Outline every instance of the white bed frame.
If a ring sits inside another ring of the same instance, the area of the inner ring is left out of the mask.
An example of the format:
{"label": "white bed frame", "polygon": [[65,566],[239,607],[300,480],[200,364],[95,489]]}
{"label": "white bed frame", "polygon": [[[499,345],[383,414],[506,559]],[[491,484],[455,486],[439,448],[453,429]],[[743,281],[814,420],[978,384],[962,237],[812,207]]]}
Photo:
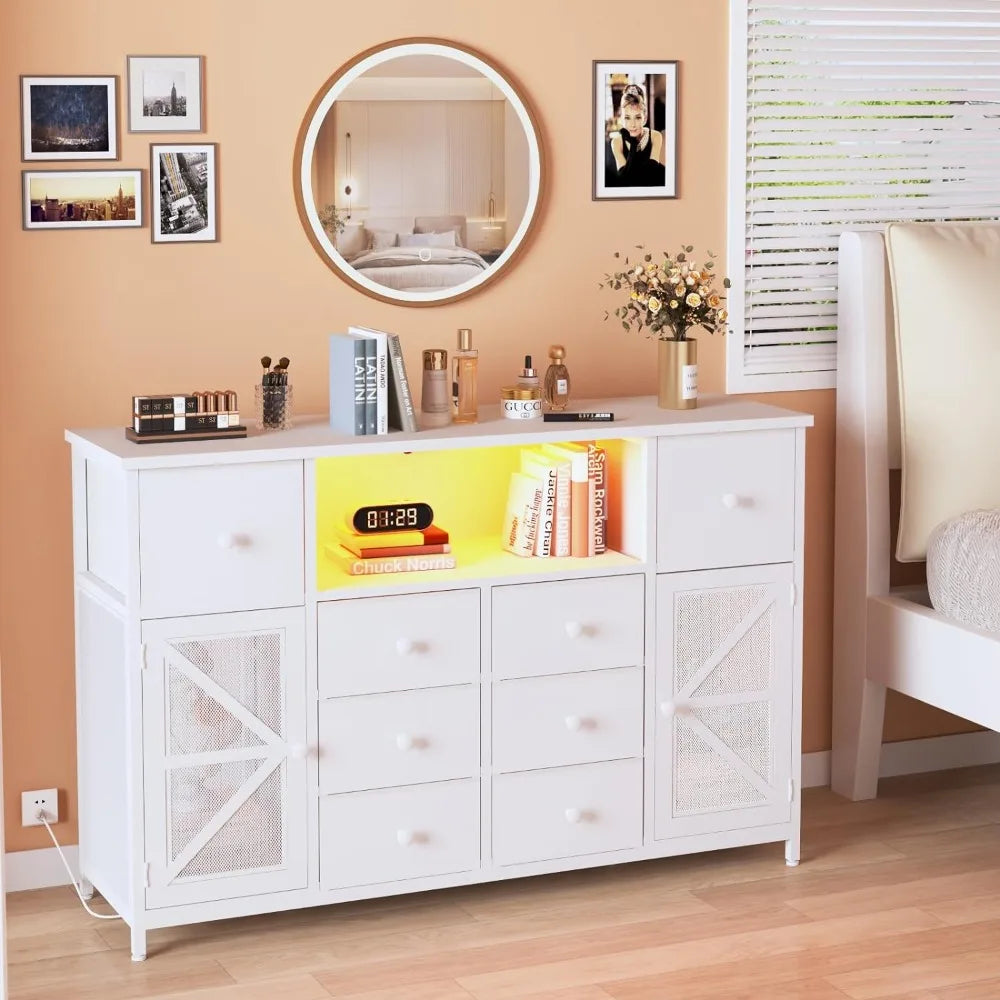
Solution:
{"label": "white bed frame", "polygon": [[890,562],[895,543],[890,531],[889,469],[900,467],[899,414],[892,306],[884,239],[881,233],[845,233],[840,242],[836,462],[832,788],[851,799],[873,798],[877,792],[886,688],[890,688],[993,730],[1000,730],[1000,635],[971,628],[942,616],[930,607],[925,590],[890,590]]}

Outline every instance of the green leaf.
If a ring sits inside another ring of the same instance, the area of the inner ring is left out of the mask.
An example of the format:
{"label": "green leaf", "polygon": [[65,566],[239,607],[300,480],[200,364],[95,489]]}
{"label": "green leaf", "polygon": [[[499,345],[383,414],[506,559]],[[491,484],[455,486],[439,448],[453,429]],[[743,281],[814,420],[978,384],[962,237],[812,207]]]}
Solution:
{"label": "green leaf", "polygon": [[732,284],[730,279],[729,278],[725,278],[723,283],[724,287],[728,289],[732,287]]}
{"label": "green leaf", "polygon": [[691,253],[695,250],[693,246],[687,246],[684,248],[686,253]]}
{"label": "green leaf", "polygon": [[623,321],[622,324],[623,328],[627,331],[630,330],[630,326],[628,322]]}
{"label": "green leaf", "polygon": [[678,254],[676,259],[678,263],[684,263],[686,260],[686,256],[683,252]]}

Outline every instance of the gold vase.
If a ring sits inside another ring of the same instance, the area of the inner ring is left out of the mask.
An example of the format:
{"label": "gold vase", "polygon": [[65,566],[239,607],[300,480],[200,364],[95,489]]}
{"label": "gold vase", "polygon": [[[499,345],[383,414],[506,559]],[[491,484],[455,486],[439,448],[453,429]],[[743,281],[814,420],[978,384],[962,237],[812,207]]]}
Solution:
{"label": "gold vase", "polygon": [[697,341],[693,339],[676,340],[672,339],[659,339],[658,344],[658,373],[659,377],[658,404],[660,408],[675,409],[688,409],[697,407]]}

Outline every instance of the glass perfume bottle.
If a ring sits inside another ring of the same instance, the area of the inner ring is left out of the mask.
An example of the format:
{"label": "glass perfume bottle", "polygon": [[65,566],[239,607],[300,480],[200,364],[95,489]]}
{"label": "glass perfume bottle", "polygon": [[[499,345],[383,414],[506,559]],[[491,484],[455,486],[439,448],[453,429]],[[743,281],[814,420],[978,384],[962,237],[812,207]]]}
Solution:
{"label": "glass perfume bottle", "polygon": [[570,388],[570,377],[568,369],[564,362],[566,352],[562,345],[552,345],[549,350],[550,364],[546,371],[544,379],[544,398],[550,410],[555,411],[565,410],[569,402]]}
{"label": "glass perfume bottle", "polygon": [[458,331],[458,350],[452,353],[452,419],[454,423],[472,423],[478,420],[478,351],[471,346],[471,329],[461,327]]}
{"label": "glass perfume bottle", "polygon": [[448,390],[448,376],[447,351],[435,348],[423,350],[423,380],[421,400],[421,429],[442,427],[451,423],[451,408]]}

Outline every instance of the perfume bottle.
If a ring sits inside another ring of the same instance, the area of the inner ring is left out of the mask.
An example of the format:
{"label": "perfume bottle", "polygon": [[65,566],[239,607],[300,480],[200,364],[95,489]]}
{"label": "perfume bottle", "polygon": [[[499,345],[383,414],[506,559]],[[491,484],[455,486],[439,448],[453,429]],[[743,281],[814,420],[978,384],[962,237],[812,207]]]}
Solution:
{"label": "perfume bottle", "polygon": [[425,429],[445,426],[451,422],[451,408],[448,389],[448,375],[447,352],[442,349],[428,349],[423,351],[423,379],[421,399],[421,427]]}
{"label": "perfume bottle", "polygon": [[458,350],[452,354],[452,422],[463,424],[476,422],[478,418],[478,351],[471,347],[471,329],[461,327],[458,331]]}
{"label": "perfume bottle", "polygon": [[532,365],[532,358],[529,354],[524,357],[524,369],[518,374],[517,384],[522,387],[527,388],[539,388],[540,382],[537,372]]}
{"label": "perfume bottle", "polygon": [[549,350],[550,364],[545,374],[544,383],[544,398],[550,410],[555,411],[561,411],[565,409],[569,401],[570,387],[570,376],[564,361],[566,352],[562,345],[552,345]]}

